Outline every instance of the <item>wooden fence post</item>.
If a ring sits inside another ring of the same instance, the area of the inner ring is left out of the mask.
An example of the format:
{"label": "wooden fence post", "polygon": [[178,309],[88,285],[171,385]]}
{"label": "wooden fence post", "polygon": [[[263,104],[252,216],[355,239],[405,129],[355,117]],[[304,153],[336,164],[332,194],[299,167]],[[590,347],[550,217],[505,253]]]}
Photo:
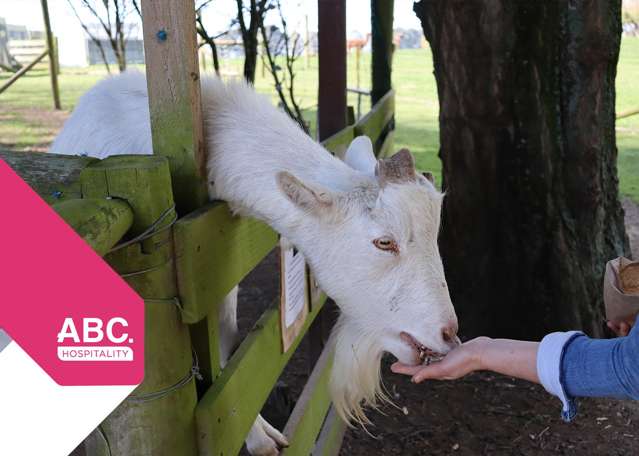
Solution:
{"label": "wooden fence post", "polygon": [[42,10],[45,28],[49,61],[49,67],[54,105],[56,110],[61,110],[61,105],[59,91],[57,65],[56,66],[57,58],[57,51],[52,33],[49,16],[47,0],[41,0]]}
{"label": "wooden fence post", "polygon": [[392,83],[391,79],[392,67],[393,45],[393,16],[394,0],[371,0],[371,20],[372,42],[372,89],[371,93],[373,105],[377,103],[391,88]]}
{"label": "wooden fence post", "polygon": [[201,206],[208,200],[206,180],[206,162],[200,93],[200,78],[199,74],[194,0],[142,0],[144,42],[148,91],[154,154],[168,157],[172,178],[174,195],[179,212],[185,214]]}
{"label": "wooden fence post", "polygon": [[346,59],[346,0],[318,0],[319,83],[318,118],[319,141],[324,140],[346,127],[346,106],[347,102],[346,95],[347,76]]}
{"label": "wooden fence post", "polygon": [[[134,217],[129,236],[137,236],[154,226],[154,233],[145,239],[108,253],[104,258],[145,301],[145,381],[101,424],[100,429],[108,442],[111,456],[139,455],[144,456],[191,456],[197,453],[194,415],[197,399],[192,368],[193,362],[191,343],[188,327],[182,323],[176,299],[177,291],[172,240],[172,225],[176,218],[168,165],[165,157],[149,156],[113,156],[83,169],[81,176],[83,198],[98,198],[111,197],[126,201],[133,211]],[[95,433],[85,444],[89,454],[96,454],[104,445],[103,439]]]}
{"label": "wooden fence post", "polygon": [[[318,50],[319,72],[318,135],[321,142],[347,127],[347,88],[346,24],[346,0],[318,0]],[[309,368],[312,370],[322,351],[328,338],[337,310],[336,306],[332,301],[328,301],[312,325],[309,331],[310,346],[309,355]]]}

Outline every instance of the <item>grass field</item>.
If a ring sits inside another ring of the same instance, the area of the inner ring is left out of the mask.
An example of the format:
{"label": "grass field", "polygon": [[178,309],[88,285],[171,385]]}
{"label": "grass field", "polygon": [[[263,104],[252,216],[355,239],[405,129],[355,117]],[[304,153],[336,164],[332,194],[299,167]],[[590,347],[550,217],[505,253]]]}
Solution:
{"label": "grass field", "polygon": [[[407,147],[416,155],[418,167],[433,171],[439,182],[441,166],[437,153],[439,148],[437,94],[431,59],[428,50],[403,50],[396,53],[394,63],[394,85],[397,94],[396,105],[396,147]],[[44,149],[55,135],[66,113],[54,114],[50,109],[52,104],[48,76],[44,69],[28,75],[19,81],[0,97],[0,145],[18,149]],[[639,202],[639,114],[617,122],[617,138],[619,150],[619,169],[621,192]],[[617,113],[639,108],[639,39],[623,39],[617,79]],[[71,110],[81,94],[107,74],[101,65],[87,69],[63,69],[60,80],[63,107],[67,112]],[[298,96],[309,120],[315,121],[317,89],[317,60],[312,58],[307,69],[304,59],[299,59],[296,83]],[[259,92],[274,94],[271,77],[258,66],[256,87]],[[361,87],[369,88],[370,55],[363,53],[360,65]],[[357,87],[354,54],[349,58],[348,87]],[[241,61],[224,61],[223,72],[241,74]],[[371,104],[364,99],[361,111],[366,112]],[[356,95],[350,94],[349,104],[356,106]],[[0,83],[9,77],[6,73],[0,73]]]}

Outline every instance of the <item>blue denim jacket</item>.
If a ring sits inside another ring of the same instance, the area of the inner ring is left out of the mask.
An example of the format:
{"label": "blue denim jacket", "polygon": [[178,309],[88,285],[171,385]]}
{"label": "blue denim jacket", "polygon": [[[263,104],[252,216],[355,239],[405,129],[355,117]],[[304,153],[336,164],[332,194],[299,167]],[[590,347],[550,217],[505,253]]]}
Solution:
{"label": "blue denim jacket", "polygon": [[541,383],[549,392],[557,396],[563,403],[562,417],[569,422],[576,414],[575,397],[608,397],[634,399],[639,399],[639,325],[635,325],[628,336],[614,339],[592,339],[579,332],[553,333],[546,336],[540,344],[537,355],[537,369]]}

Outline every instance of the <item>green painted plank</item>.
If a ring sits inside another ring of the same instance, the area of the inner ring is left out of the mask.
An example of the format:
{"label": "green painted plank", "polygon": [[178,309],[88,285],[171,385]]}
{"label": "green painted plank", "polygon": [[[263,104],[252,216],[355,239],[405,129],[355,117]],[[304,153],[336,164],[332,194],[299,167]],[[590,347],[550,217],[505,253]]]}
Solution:
{"label": "green painted plank", "polygon": [[393,118],[395,110],[395,94],[393,90],[391,90],[364,116],[355,124],[355,136],[365,135],[369,136],[374,145],[385,127]]}
{"label": "green painted plank", "polygon": [[350,125],[326,139],[322,141],[322,145],[329,151],[343,160],[346,150],[350,143],[354,139],[355,131],[354,126]]}
{"label": "green painted plank", "polygon": [[67,199],[81,198],[80,174],[88,165],[97,161],[95,158],[34,152],[12,152],[0,149],[0,159],[4,160],[40,197],[50,204]]}
{"label": "green painted plank", "polygon": [[72,199],[54,204],[52,208],[101,256],[105,255],[126,233],[133,224],[133,213],[131,207],[124,201],[117,199],[88,199]]}
{"label": "green painted plank", "polygon": [[176,267],[179,295],[183,310],[182,314],[184,323],[195,323],[205,317],[272,249],[277,243],[278,235],[265,224],[254,219],[233,216],[224,202],[214,202],[203,207],[180,219],[174,226],[174,240],[176,259]]}
{"label": "green painted plank", "polygon": [[300,334],[286,353],[281,353],[280,322],[279,309],[270,309],[266,311],[232,357],[228,364],[198,404],[196,414],[198,444],[201,455],[215,456],[234,455],[238,453],[251,426],[281,373],[323,305],[316,305],[309,314]]}
{"label": "green painted plank", "polygon": [[339,454],[344,435],[347,427],[346,423],[339,417],[332,406],[331,406],[314,449],[310,454],[313,456],[336,456]]}
{"label": "green painted plank", "polygon": [[327,344],[316,364],[300,396],[283,432],[291,445],[282,452],[282,456],[308,455],[314,447],[331,403],[329,388],[329,382],[332,365],[332,359],[331,344]]}
{"label": "green painted plank", "polygon": [[219,326],[219,311],[217,307],[213,307],[207,317],[194,324],[189,325],[190,334],[193,347],[199,359],[200,372],[202,378],[198,385],[198,392],[201,396],[210,386],[220,373]]}

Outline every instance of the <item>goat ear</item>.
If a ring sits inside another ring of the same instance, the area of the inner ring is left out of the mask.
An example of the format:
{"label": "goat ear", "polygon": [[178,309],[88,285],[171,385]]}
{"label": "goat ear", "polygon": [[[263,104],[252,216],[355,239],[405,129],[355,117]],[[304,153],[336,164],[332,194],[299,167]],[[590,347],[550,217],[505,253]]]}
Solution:
{"label": "goat ear", "polygon": [[401,183],[413,181],[416,179],[416,175],[414,159],[412,155],[408,149],[404,148],[387,159],[378,160],[375,173],[378,178],[381,187],[384,187],[388,183]]}
{"label": "goat ear", "polygon": [[376,159],[374,155],[372,143],[368,136],[359,136],[350,143],[343,160],[352,168],[368,175],[374,175],[376,163]]}
{"label": "goat ear", "polygon": [[299,207],[308,211],[317,212],[330,207],[333,203],[333,197],[329,191],[321,188],[312,188],[306,185],[293,175],[285,171],[277,173],[277,181],[279,187],[289,200]]}

